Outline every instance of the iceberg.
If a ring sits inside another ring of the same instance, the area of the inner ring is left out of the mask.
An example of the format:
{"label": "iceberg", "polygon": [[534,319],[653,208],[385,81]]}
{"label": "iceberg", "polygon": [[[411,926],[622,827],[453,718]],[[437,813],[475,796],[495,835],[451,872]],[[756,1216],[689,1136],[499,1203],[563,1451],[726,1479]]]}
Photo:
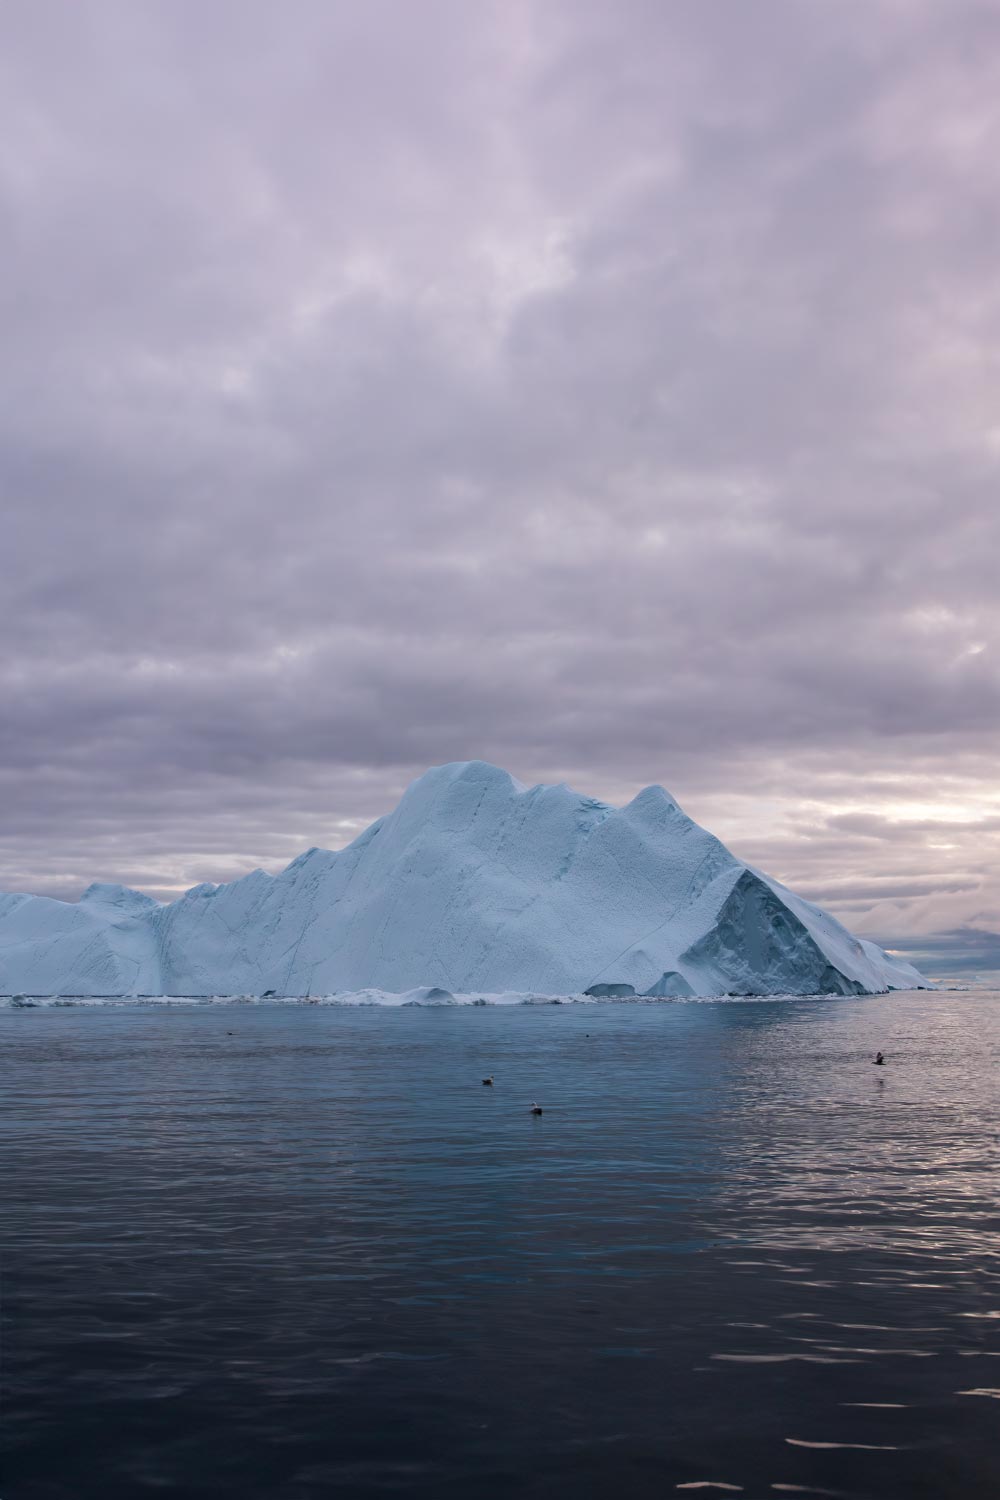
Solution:
{"label": "iceberg", "polygon": [[718,839],[692,821],[661,786],[649,787],[618,809],[560,785],[525,786],[495,765],[464,761],[431,769],[408,788],[396,809],[339,851],[310,848],[276,876],[259,870],[225,885],[200,884],[167,905],[120,885],[93,884],[77,904],[23,894],[0,895],[0,994],[97,996],[249,994],[291,997],[373,990],[399,995],[412,1005],[441,1005],[469,993],[665,997],[864,994],[926,985],[916,969],[850,933],[832,917],[734,856]]}

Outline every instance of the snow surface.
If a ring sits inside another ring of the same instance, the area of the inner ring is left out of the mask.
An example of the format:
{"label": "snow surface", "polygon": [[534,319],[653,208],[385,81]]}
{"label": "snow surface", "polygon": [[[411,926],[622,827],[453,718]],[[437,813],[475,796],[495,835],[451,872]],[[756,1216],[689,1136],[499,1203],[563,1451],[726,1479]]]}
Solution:
{"label": "snow surface", "polygon": [[558,786],[525,787],[497,767],[474,761],[433,768],[411,785],[396,809],[339,852],[311,848],[275,877],[259,870],[230,884],[197,886],[166,906],[123,886],[92,884],[77,905],[29,895],[0,895],[0,994],[103,996],[219,995],[292,996],[372,993],[410,1005],[457,1004],[456,997],[527,997],[596,994],[685,997],[737,994],[858,994],[925,985],[917,970],[851,934],[830,916],[734,857],[719,841],[688,818],[661,786],[648,787],[621,810]]}

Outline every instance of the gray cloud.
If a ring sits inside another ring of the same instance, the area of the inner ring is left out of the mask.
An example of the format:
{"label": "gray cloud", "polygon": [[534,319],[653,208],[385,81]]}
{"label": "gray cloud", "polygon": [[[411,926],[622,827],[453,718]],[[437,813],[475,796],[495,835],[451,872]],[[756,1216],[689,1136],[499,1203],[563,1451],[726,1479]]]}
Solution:
{"label": "gray cloud", "polygon": [[8,8],[0,109],[2,587],[0,886],[74,894],[94,875],[163,892],[291,858],[305,843],[342,843],[429,763],[475,755],[618,800],[656,779],[746,856],[881,936],[984,928],[999,920],[997,505],[1000,427],[996,398],[1000,17],[992,3],[875,0],[712,8],[687,0],[399,5],[218,3],[154,0],[75,8],[18,0]]}
{"label": "gray cloud", "polygon": [[969,927],[960,928],[931,935],[916,941],[910,936],[902,940],[907,950],[912,953],[928,976],[944,981],[951,978],[967,984],[970,979],[980,979],[995,987],[1000,979],[1000,932]]}

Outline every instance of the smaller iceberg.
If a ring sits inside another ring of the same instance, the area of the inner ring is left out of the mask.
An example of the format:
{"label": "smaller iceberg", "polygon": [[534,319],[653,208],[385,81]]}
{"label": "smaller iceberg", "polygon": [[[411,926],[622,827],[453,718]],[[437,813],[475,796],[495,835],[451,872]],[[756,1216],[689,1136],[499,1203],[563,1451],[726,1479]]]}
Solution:
{"label": "smaller iceberg", "polygon": [[440,987],[432,986],[422,986],[405,993],[400,1002],[402,1006],[431,1007],[455,1006],[460,1003],[451,992]]}
{"label": "smaller iceberg", "polygon": [[688,998],[693,996],[695,992],[686,979],[678,972],[674,970],[669,970],[664,972],[656,982],[648,989],[644,993],[646,997]]}

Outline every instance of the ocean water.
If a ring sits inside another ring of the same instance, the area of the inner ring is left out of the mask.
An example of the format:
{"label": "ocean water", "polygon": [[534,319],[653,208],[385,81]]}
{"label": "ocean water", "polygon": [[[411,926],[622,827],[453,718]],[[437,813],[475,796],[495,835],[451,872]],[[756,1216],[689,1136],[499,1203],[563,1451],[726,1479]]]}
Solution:
{"label": "ocean water", "polygon": [[373,1010],[294,1005],[131,1006],[0,1010],[3,1283],[0,1310],[2,1500],[134,1500],[138,1497],[536,1497],[709,1495],[993,1498],[1000,1493],[1000,1109],[1000,995],[949,992],[858,999]]}

